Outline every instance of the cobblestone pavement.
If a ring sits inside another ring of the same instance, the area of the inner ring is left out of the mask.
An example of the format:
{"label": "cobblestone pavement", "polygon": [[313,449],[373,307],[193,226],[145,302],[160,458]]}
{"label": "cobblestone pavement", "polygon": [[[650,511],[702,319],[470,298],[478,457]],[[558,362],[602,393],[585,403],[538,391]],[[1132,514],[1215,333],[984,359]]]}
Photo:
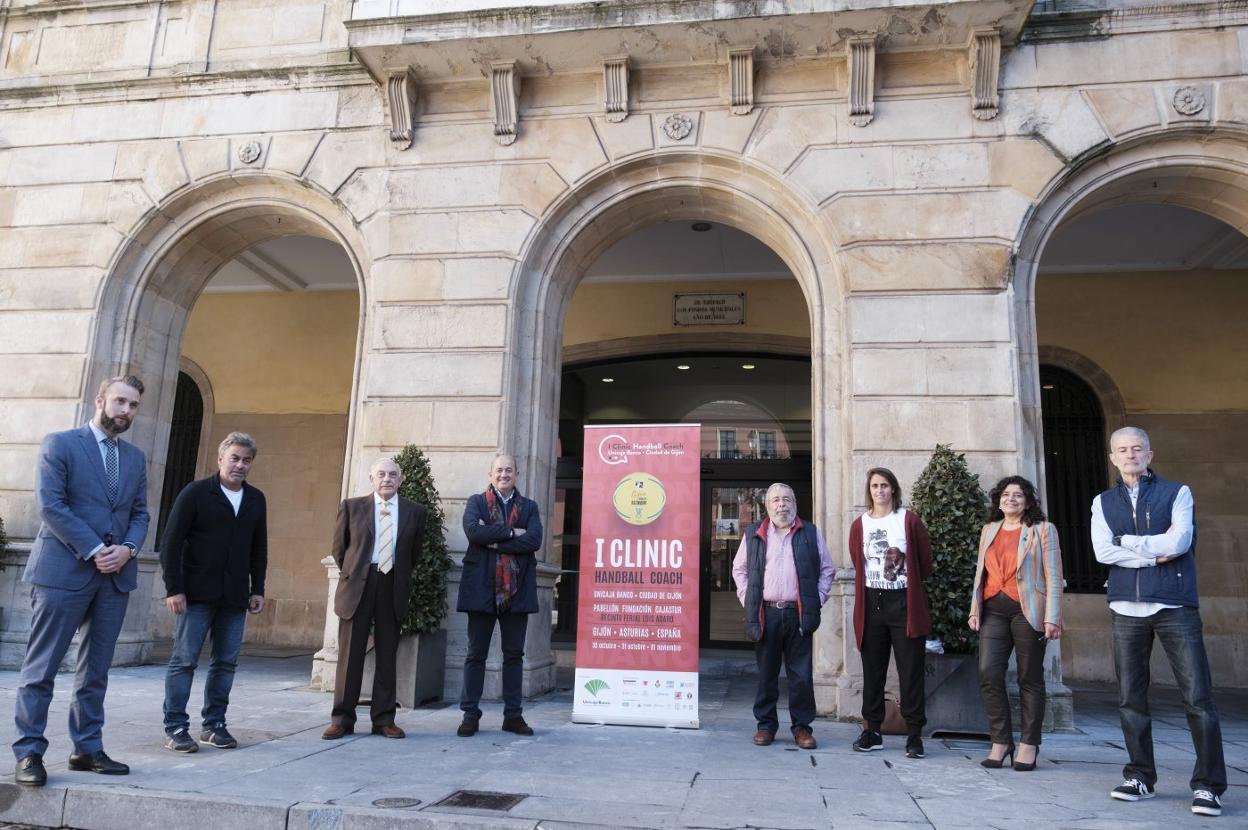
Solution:
{"label": "cobblestone pavement", "polygon": [[[446,703],[399,713],[398,722],[409,734],[402,742],[360,734],[332,743],[320,739],[330,708],[330,696],[308,689],[311,655],[252,649],[239,668],[230,710],[230,726],[241,748],[176,755],[161,748],[162,665],[116,669],[112,671],[105,736],[108,753],[132,766],[130,776],[113,778],[67,771],[66,717],[72,677],[60,676],[49,724],[48,788],[30,790],[0,779],[0,822],[110,830],[245,826],[250,830],[372,830],[376,828],[726,828],[1092,828],[1244,827],[1248,809],[1248,694],[1219,692],[1230,781],[1221,819],[1193,816],[1187,784],[1193,756],[1181,705],[1172,691],[1156,690],[1154,735],[1161,774],[1157,799],[1133,804],[1112,801],[1107,794],[1120,781],[1123,752],[1112,689],[1076,689],[1076,733],[1045,736],[1038,771],[986,770],[977,765],[987,746],[976,741],[928,740],[925,760],[906,760],[900,738],[887,738],[884,751],[857,755],[849,749],[858,725],[822,720],[816,725],[817,751],[799,751],[783,733],[770,748],[751,745],[753,677],[748,674],[703,678],[700,730],[577,725],[570,722],[571,694],[565,688],[527,702],[525,714],[537,734],[527,739],[499,731],[500,706],[487,705],[481,734],[466,740],[455,736],[459,710]],[[450,806],[444,800],[460,789],[524,796],[506,811]],[[0,672],[0,723],[11,724],[16,672]],[[202,669],[191,701],[201,700]]]}

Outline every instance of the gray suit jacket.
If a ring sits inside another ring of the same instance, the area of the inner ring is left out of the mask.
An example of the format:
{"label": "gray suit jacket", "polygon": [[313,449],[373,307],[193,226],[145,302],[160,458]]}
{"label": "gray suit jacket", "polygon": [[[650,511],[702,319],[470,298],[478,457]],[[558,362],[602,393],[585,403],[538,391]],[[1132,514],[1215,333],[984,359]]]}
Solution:
{"label": "gray suit jacket", "polygon": [[[69,590],[86,588],[96,570],[94,563],[86,557],[110,535],[114,544],[130,543],[140,549],[146,536],[149,520],[146,502],[146,466],[143,452],[127,442],[118,441],[119,472],[120,476],[117,498],[110,502],[104,465],[94,434],[88,425],[81,428],[48,434],[42,443],[38,471],[38,498],[42,523],[32,547],[23,577],[27,583]],[[129,592],[137,587],[137,561],[133,559],[111,577],[118,591]]]}

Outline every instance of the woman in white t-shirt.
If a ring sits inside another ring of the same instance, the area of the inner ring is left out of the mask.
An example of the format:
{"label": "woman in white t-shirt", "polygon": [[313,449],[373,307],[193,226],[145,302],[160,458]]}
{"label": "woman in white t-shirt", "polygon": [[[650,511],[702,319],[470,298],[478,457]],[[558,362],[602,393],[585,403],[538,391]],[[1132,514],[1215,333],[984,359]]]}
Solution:
{"label": "woman in white t-shirt", "polygon": [[855,569],[854,629],[863,664],[863,731],[852,747],[856,751],[869,751],[882,748],[881,726],[885,715],[884,689],[891,651],[897,665],[901,694],[900,709],[907,728],[906,756],[921,759],[924,755],[921,731],[926,722],[924,700],[925,639],[931,630],[930,608],[924,582],[932,573],[932,557],[928,531],[917,515],[901,506],[901,490],[896,476],[888,469],[879,467],[868,470],[866,488],[868,510],[852,523],[849,536],[849,553]]}

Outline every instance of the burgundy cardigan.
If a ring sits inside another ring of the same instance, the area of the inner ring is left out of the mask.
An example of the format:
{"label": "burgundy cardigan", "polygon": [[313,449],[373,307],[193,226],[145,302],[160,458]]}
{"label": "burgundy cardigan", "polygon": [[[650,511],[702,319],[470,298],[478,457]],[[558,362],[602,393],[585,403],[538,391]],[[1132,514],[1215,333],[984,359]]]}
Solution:
{"label": "burgundy cardigan", "polygon": [[[908,508],[904,515],[905,534],[907,543],[906,560],[907,586],[907,636],[911,638],[928,635],[931,631],[930,607],[924,581],[933,573],[932,555],[928,531],[916,513]],[[848,544],[850,557],[855,570],[855,588],[854,627],[858,650],[862,650],[865,621],[865,563],[863,553],[863,518],[859,516],[851,525]]]}

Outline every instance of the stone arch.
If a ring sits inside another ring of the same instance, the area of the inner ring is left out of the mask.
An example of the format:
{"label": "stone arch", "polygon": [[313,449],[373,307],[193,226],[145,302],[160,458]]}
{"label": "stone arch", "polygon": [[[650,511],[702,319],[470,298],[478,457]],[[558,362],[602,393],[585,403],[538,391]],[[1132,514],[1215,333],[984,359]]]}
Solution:
{"label": "stone arch", "polygon": [[1182,130],[1141,137],[1117,146],[1066,171],[1043,192],[1023,222],[1015,248],[1011,289],[1018,355],[1020,408],[1023,418],[1022,446],[1024,467],[1036,470],[1039,485],[1043,488],[1043,439],[1039,392],[1039,362],[1035,310],[1035,288],[1041,254],[1059,224],[1092,210],[1128,204],[1151,203],[1174,204],[1214,216],[1248,236],[1248,147],[1240,131],[1194,131]]}
{"label": "stone arch", "polygon": [[337,243],[345,250],[357,278],[360,307],[347,442],[349,459],[353,436],[367,312],[365,243],[348,212],[329,195],[291,177],[272,174],[222,175],[176,192],[140,220],[114,254],[96,301],[97,312],[90,335],[89,358],[83,381],[83,410],[89,412],[96,379],[121,370],[136,372],[144,379],[146,390],[134,441],[148,455],[149,502],[158,504],[175,393],[182,336],[188,314],[208,281],[222,265],[251,246],[278,237],[298,234],[313,236]]}
{"label": "stone arch", "polygon": [[511,436],[523,466],[535,474],[529,485],[550,504],[553,498],[562,332],[568,302],[588,266],[613,243],[646,226],[661,221],[704,219],[730,225],[758,238],[784,260],[802,288],[810,318],[812,375],[812,442],[815,521],[837,516],[829,489],[843,486],[843,388],[841,356],[846,352],[842,279],[834,258],[835,244],[828,225],[818,219],[814,208],[783,181],[742,159],[699,152],[677,151],[652,154],[609,167],[563,195],[534,229],[524,245],[510,291],[513,313],[509,337],[508,394],[504,411],[505,434]]}

